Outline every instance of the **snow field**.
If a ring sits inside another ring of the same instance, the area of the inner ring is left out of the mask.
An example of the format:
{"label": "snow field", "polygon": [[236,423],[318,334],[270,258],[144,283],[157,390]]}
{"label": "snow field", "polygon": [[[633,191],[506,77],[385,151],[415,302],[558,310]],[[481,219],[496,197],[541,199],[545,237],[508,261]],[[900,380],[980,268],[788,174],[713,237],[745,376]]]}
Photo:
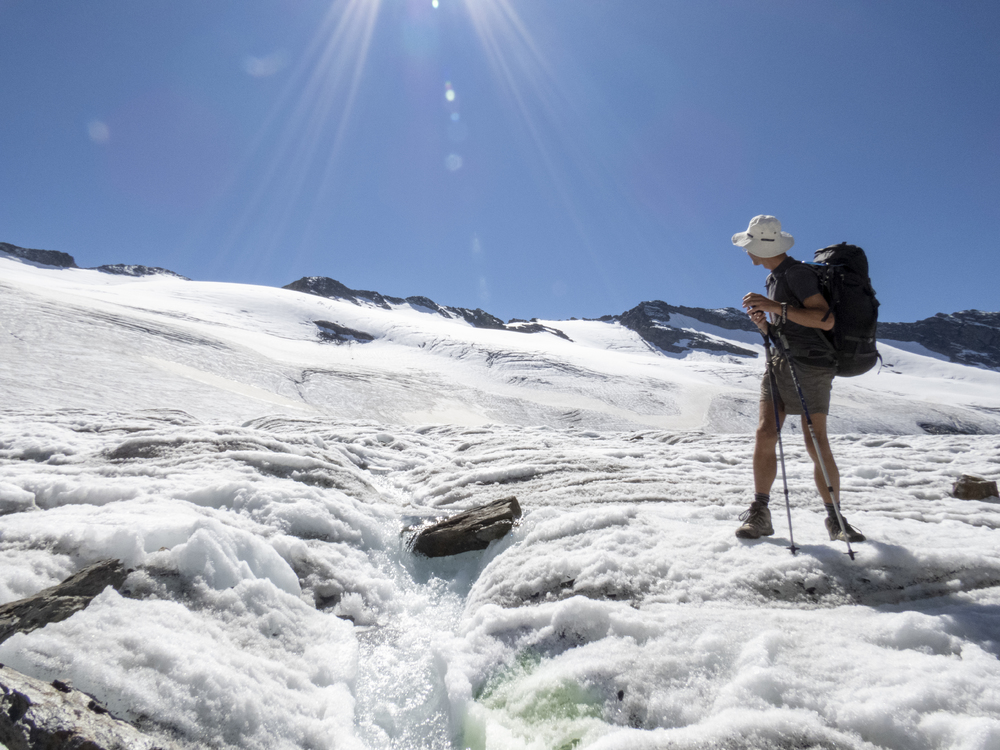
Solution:
{"label": "snow field", "polygon": [[[869,536],[853,563],[827,536],[799,426],[789,419],[784,439],[797,555],[791,556],[780,481],[771,497],[776,535],[751,543],[732,536],[750,497],[752,440],[762,362],[696,351],[666,356],[617,323],[543,320],[571,337],[481,330],[403,304],[388,310],[274,289],[40,268],[0,259],[0,603],[32,595],[99,559],[116,556],[133,569],[121,594],[108,590],[74,617],[0,644],[0,661],[42,679],[68,679],[147,731],[189,747],[426,749],[851,748],[992,750],[1000,745],[1000,503],[952,499],[951,484],[964,473],[1000,479],[1000,373],[951,364],[909,345],[884,345],[884,370],[836,383],[830,422],[848,519]],[[525,510],[520,525],[485,551],[440,561],[416,558],[407,551],[408,528],[512,494]],[[320,340],[318,320],[375,335],[373,342],[338,345]],[[755,338],[674,315],[673,324],[760,350]]]}
{"label": "snow field", "polygon": [[[609,431],[666,430],[745,434],[756,425],[761,359],[695,351],[666,356],[620,324],[597,321],[541,321],[571,337],[478,329],[407,304],[386,309],[279,289],[181,280],[167,277],[127,278],[78,269],[48,270],[0,257],[0,384],[13,406],[117,411],[174,408],[210,422],[242,423],[264,414],[376,421],[386,424],[539,425]],[[1000,373],[948,363],[886,344],[884,369],[835,385],[832,432],[923,433],[922,422],[949,430],[986,434],[1000,431]],[[675,315],[671,323],[763,353],[753,334],[712,327]],[[339,345],[323,341],[316,321],[328,321],[373,335],[372,342]]]}
{"label": "snow field", "polygon": [[[950,485],[962,472],[1000,477],[1000,446],[989,436],[835,436],[833,446],[845,478],[844,513],[873,540],[858,546],[855,563],[827,539],[800,434],[785,439],[798,555],[789,554],[782,497],[773,499],[776,536],[747,544],[732,535],[748,496],[751,437],[651,431],[618,433],[522,427],[399,426],[271,416],[242,426],[206,423],[175,413],[24,412],[6,418],[0,430],[0,488],[16,502],[0,520],[0,601],[10,601],[53,584],[94,560],[117,555],[134,568],[122,596],[108,590],[81,614],[0,644],[0,662],[45,679],[67,679],[150,731],[206,747],[433,748],[691,747],[990,748],[1000,739],[1000,552],[996,544],[1000,504],[951,499]],[[446,560],[416,559],[406,552],[404,526],[513,493],[526,511],[513,533],[484,551]]]}

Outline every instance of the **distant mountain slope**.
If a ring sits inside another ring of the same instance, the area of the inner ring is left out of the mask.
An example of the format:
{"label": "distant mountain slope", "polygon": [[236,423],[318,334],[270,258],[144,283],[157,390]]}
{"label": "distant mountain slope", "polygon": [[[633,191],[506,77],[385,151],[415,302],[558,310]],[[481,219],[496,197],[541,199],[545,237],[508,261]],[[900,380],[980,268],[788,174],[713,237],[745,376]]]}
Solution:
{"label": "distant mountain slope", "polygon": [[[23,248],[7,243],[0,242],[0,251],[21,260],[40,265],[58,268],[79,268],[72,255],[59,251]],[[129,264],[112,264],[99,266],[88,270],[96,270],[107,274],[137,277],[163,275],[189,280],[185,277],[172,271],[163,268]]]}
{"label": "distant mountain slope", "polygon": [[60,268],[77,268],[75,261],[71,255],[58,251],[22,248],[11,244],[0,242],[0,250],[16,258],[34,263]]}
{"label": "distant mountain slope", "polygon": [[107,274],[135,277],[154,276],[159,275],[170,276],[186,280],[191,280],[186,277],[164,268],[130,264],[114,264],[98,266],[93,269]]}
{"label": "distant mountain slope", "polygon": [[337,280],[326,277],[304,277],[283,287],[285,289],[302,292],[330,299],[339,299],[358,304],[365,302],[387,310],[394,306],[407,305],[417,308],[424,308],[430,312],[438,314],[446,318],[458,318],[466,320],[470,325],[479,328],[502,330],[506,328],[505,324],[499,319],[480,309],[471,310],[464,308],[444,307],[424,296],[413,296],[406,298],[388,296],[372,291],[351,289]]}
{"label": "distant mountain slope", "polygon": [[685,317],[719,329],[722,334],[734,331],[752,332],[756,338],[760,338],[756,327],[746,316],[734,308],[714,310],[673,306],[661,301],[643,302],[643,303],[615,318],[625,327],[636,332],[645,340],[664,351],[679,354],[690,349],[730,353],[741,356],[757,357],[757,353],[750,349],[738,346],[726,338],[694,330]]}
{"label": "distant mountain slope", "polygon": [[[644,302],[621,314],[604,316],[599,320],[618,323],[637,334],[651,347],[671,356],[694,351],[722,353],[751,358],[758,356],[754,346],[759,343],[759,335],[742,311],[735,308],[710,309],[675,306],[658,300]],[[915,343],[956,363],[1000,371],[1000,313],[967,310],[950,314],[939,313],[933,317],[912,323],[887,322],[879,324],[879,341]],[[282,288],[330,299],[346,301],[356,305],[368,305],[386,310],[404,307],[450,319],[463,321],[474,328],[529,333],[547,333],[569,340],[564,326],[515,319],[505,322],[484,310],[441,305],[424,296],[395,297],[374,291],[352,289],[333,278],[312,276],[293,281]],[[58,268],[78,268],[73,256],[59,251],[22,248],[9,243],[0,243],[0,252],[29,263]],[[187,278],[166,269],[141,265],[113,264],[90,269],[110,274],[132,276],[170,276]]]}
{"label": "distant mountain slope", "polygon": [[[162,272],[139,279],[88,269],[49,266],[4,252],[0,254],[0,386],[6,409],[175,410],[199,418],[243,421],[273,414],[374,421],[385,424],[510,424],[606,431],[661,429],[730,433],[751,432],[757,422],[762,340],[739,310],[703,310],[647,301],[621,315],[597,320],[500,321],[485,311],[445,307],[423,297],[400,298],[353,290],[333,280],[309,280],[310,293],[254,285],[186,281]],[[881,371],[837,382],[831,430],[839,434],[1000,433],[1000,373],[927,356],[927,349],[885,346],[886,364]]]}
{"label": "distant mountain slope", "polygon": [[918,343],[929,350],[946,356],[953,362],[1000,370],[1000,312],[983,312],[976,310],[967,310],[950,314],[939,313],[933,317],[912,323],[880,323],[878,330],[880,340]]}

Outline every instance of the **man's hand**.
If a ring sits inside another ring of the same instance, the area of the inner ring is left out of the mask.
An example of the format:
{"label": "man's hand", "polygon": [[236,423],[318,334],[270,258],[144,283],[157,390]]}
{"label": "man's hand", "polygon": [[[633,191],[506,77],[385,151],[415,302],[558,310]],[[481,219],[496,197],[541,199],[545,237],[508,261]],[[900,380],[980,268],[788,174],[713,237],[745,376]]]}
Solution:
{"label": "man's hand", "polygon": [[781,306],[777,303],[763,295],[756,293],[749,293],[743,298],[742,305],[747,311],[749,318],[756,324],[761,332],[766,334],[768,330],[768,324],[766,312],[780,312]]}
{"label": "man's hand", "polygon": [[[787,306],[787,319],[803,327],[817,328],[823,330],[831,330],[834,325],[834,316],[830,314],[828,305],[822,294],[817,293],[803,301],[802,307]],[[781,304],[758,293],[748,293],[743,299],[743,306],[748,312],[749,317],[764,333],[767,329],[766,312],[781,314]]]}

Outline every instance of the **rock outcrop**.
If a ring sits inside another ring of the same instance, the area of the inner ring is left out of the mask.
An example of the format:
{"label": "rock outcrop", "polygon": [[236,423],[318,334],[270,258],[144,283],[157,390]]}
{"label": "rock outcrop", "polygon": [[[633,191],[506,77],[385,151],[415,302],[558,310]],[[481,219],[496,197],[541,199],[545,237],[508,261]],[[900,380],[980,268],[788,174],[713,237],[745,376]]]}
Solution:
{"label": "rock outcrop", "polygon": [[469,551],[484,549],[494,540],[501,538],[509,532],[522,513],[519,503],[515,497],[508,497],[480,507],[461,512],[449,518],[422,529],[415,536],[412,547],[415,552],[430,557],[439,557],[453,555]]}
{"label": "rock outcrop", "polygon": [[[31,263],[59,268],[79,268],[73,256],[61,251],[45,250],[24,248],[8,243],[0,242],[0,252],[4,252],[12,256]],[[186,280],[190,279],[167,269],[142,265],[124,264],[111,264],[98,266],[87,270],[96,270],[103,273],[136,277],[163,275]]]}
{"label": "rock outcrop", "polygon": [[983,500],[993,498],[998,498],[1000,495],[997,482],[984,479],[980,477],[968,475],[963,475],[953,486],[953,496],[959,499],[970,500]]}
{"label": "rock outcrop", "polygon": [[671,315],[682,315],[724,329],[756,332],[757,328],[746,316],[735,309],[710,310],[673,306],[661,301],[644,302],[616,318],[621,325],[634,331],[651,344],[666,352],[678,354],[694,349],[723,352],[748,357],[757,357],[757,353],[751,349],[738,346],[729,341],[715,338],[671,324]]}
{"label": "rock outcrop", "polygon": [[92,697],[59,680],[48,683],[0,665],[0,744],[11,750],[171,750],[172,744],[150,738],[128,723],[112,716],[105,707]]}
{"label": "rock outcrop", "polygon": [[108,274],[135,277],[158,276],[167,276],[189,281],[191,279],[164,268],[130,264],[112,264],[99,266],[92,269]]}
{"label": "rock outcrop", "polygon": [[85,608],[94,598],[109,586],[120,591],[128,573],[120,561],[109,559],[92,564],[57,585],[41,591],[33,596],[0,606],[0,643],[19,632],[27,633],[53,622],[58,622]]}
{"label": "rock outcrop", "polygon": [[392,297],[372,291],[351,289],[340,282],[327,277],[304,277],[283,287],[287,289],[315,295],[330,299],[336,299],[348,301],[358,305],[366,303],[388,310],[393,306],[409,305],[448,318],[458,318],[464,320],[474,327],[501,330],[507,328],[502,321],[481,309],[470,310],[465,308],[445,307],[424,296],[413,296],[406,298]]}
{"label": "rock outcrop", "polygon": [[335,343],[366,342],[374,341],[374,336],[365,332],[349,328],[333,322],[325,321],[313,321],[319,330],[319,335],[321,340]]}
{"label": "rock outcrop", "polygon": [[953,362],[998,370],[1000,366],[1000,312],[986,312],[975,310],[968,310],[951,314],[939,313],[933,317],[912,323],[878,323],[878,336],[880,340],[918,343],[929,350],[947,357]]}
{"label": "rock outcrop", "polygon": [[7,243],[0,242],[0,251],[23,260],[33,263],[60,268],[77,268],[74,258],[69,254],[58,251],[23,248]]}
{"label": "rock outcrop", "polygon": [[506,324],[506,329],[523,333],[549,333],[565,340],[572,341],[564,332],[558,329],[541,324],[537,319],[532,319],[530,322],[516,319],[513,319]]}

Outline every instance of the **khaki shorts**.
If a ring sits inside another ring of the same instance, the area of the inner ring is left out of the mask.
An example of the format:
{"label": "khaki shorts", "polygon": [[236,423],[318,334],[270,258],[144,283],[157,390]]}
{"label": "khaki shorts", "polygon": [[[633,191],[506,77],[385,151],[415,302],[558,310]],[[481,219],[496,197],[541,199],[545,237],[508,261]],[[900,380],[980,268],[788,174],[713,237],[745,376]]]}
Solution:
{"label": "khaki shorts", "polygon": [[[810,414],[829,414],[832,384],[835,373],[835,368],[795,364],[795,372]],[[776,354],[773,368],[777,383],[778,403],[787,415],[799,415],[803,414],[800,398],[796,390],[785,358]],[[761,385],[760,402],[768,402],[772,401],[768,374],[765,370]]]}

